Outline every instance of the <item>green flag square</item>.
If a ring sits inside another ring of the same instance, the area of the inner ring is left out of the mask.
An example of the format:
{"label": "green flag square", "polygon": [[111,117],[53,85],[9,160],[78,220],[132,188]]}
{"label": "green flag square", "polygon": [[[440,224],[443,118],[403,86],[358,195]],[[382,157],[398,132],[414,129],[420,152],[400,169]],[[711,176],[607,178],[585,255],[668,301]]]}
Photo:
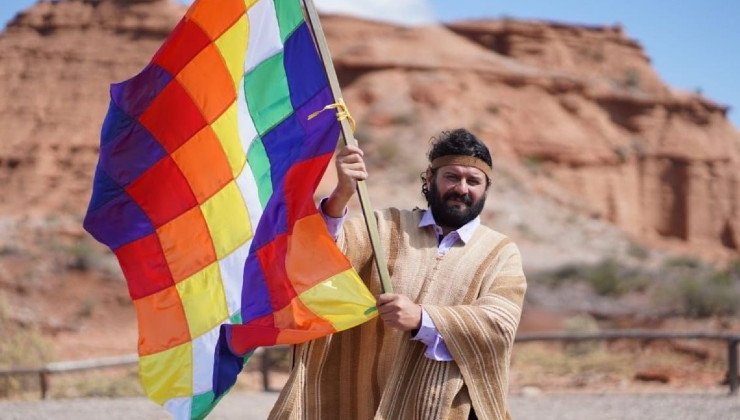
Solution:
{"label": "green flag square", "polygon": [[208,391],[207,393],[194,395],[192,400],[191,415],[191,420],[201,420],[205,418],[213,409],[216,405],[220,399],[214,401],[214,394],[212,391]]}
{"label": "green flag square", "polygon": [[280,30],[280,35],[283,42],[287,39],[298,26],[304,22],[304,17],[302,9],[298,0],[274,0],[277,17]]}
{"label": "green flag square", "polygon": [[246,75],[244,85],[248,108],[258,134],[261,136],[293,113],[288,84],[283,62],[284,53],[280,52],[262,62]]}
{"label": "green flag square", "polygon": [[269,158],[261,138],[257,138],[252,143],[247,154],[247,162],[251,169],[257,186],[260,203],[263,209],[264,209],[273,192]]}

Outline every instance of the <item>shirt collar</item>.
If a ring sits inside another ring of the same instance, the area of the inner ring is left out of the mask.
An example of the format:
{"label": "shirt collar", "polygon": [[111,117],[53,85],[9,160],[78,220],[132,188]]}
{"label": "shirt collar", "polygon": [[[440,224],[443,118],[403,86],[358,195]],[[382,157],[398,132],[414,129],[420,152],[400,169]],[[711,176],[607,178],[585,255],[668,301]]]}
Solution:
{"label": "shirt collar", "polygon": [[[455,231],[463,243],[467,243],[472,237],[476,229],[480,224],[480,215],[475,218]],[[418,227],[423,228],[421,227],[433,226],[437,232],[441,234],[442,230],[441,228],[434,219],[431,209],[428,208],[424,213],[419,223]]]}

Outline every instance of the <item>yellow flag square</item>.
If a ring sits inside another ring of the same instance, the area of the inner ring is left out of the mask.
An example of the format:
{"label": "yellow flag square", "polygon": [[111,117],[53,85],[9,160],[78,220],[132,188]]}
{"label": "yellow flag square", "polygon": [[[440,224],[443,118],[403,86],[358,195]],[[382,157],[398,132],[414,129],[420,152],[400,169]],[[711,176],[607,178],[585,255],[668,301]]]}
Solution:
{"label": "yellow flag square", "polygon": [[229,163],[234,177],[236,178],[241,171],[246,162],[246,153],[242,147],[239,132],[239,126],[236,101],[234,101],[218,119],[211,124],[211,126],[219,140],[227,157]]}
{"label": "yellow flag square", "polygon": [[230,73],[236,89],[238,90],[240,86],[240,82],[244,75],[244,63],[246,58],[246,54],[249,31],[248,19],[245,14],[215,42],[220,53],[226,63],[227,68]]}
{"label": "yellow flag square", "polygon": [[193,387],[193,366],[192,343],[188,342],[176,347],[157,353],[139,357],[139,372],[142,385],[150,399],[161,405],[166,401],[173,398],[191,396]]}
{"label": "yellow flag square", "polygon": [[211,235],[218,259],[222,259],[249,240],[253,235],[248,213],[244,200],[235,182],[232,181],[203,204],[201,208],[206,220]]}
{"label": "yellow flag square", "polygon": [[207,332],[228,318],[228,312],[227,305],[218,264],[212,264],[199,272],[176,285],[188,323],[191,335],[194,339]]}

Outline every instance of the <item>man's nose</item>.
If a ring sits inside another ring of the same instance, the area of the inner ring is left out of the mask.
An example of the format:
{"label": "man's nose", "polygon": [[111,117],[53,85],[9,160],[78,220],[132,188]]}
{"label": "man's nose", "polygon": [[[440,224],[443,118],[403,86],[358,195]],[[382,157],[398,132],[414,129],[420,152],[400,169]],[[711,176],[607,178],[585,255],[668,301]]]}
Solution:
{"label": "man's nose", "polygon": [[469,189],[469,184],[468,186],[467,182],[463,179],[456,183],[455,187],[455,191],[459,194],[463,195],[467,194]]}

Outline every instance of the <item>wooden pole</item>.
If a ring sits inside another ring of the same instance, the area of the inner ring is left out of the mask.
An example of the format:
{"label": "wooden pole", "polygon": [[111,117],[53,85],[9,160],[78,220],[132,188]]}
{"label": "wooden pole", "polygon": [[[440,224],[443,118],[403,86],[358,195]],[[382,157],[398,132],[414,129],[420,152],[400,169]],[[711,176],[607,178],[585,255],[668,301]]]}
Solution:
{"label": "wooden pole", "polygon": [[[385,258],[379,238],[376,221],[368,195],[366,183],[362,181],[357,181],[357,191],[375,258],[375,263],[381,282],[381,286],[384,293],[392,293],[393,291]],[[326,39],[321,26],[318,15],[312,0],[303,0],[309,20],[325,70],[335,102],[342,98],[341,90]],[[345,145],[358,146],[357,141],[354,136],[352,128],[347,119],[341,119],[340,123]]]}

